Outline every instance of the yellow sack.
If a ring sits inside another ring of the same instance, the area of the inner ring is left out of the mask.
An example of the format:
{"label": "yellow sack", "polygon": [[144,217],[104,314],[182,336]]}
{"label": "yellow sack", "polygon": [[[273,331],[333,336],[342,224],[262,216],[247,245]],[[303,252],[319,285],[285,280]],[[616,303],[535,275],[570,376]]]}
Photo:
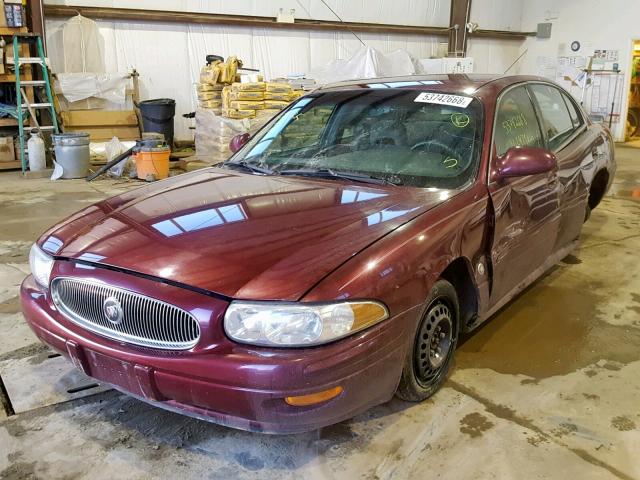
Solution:
{"label": "yellow sack", "polygon": [[230,108],[238,110],[258,110],[264,108],[264,101],[248,101],[232,100],[230,103]]}
{"label": "yellow sack", "polygon": [[232,91],[265,91],[265,82],[253,82],[239,83],[237,82],[232,84]]}
{"label": "yellow sack", "polygon": [[286,83],[267,82],[265,87],[267,92],[276,93],[291,93],[292,89],[291,85],[287,83]]}
{"label": "yellow sack", "polygon": [[230,94],[232,93],[231,86],[225,86],[222,91],[222,96],[223,108],[228,109],[230,108]]}
{"label": "yellow sack", "polygon": [[221,92],[219,91],[207,91],[209,92],[204,92],[198,93],[198,99],[202,101],[211,100],[221,100]]}
{"label": "yellow sack", "polygon": [[265,95],[265,100],[271,100],[284,101],[289,102],[291,99],[291,93],[271,92],[266,92]]}
{"label": "yellow sack", "polygon": [[269,109],[276,109],[281,110],[285,108],[289,105],[289,102],[284,101],[270,100],[265,100],[264,103],[264,108]]}
{"label": "yellow sack", "polygon": [[216,68],[215,64],[207,65],[203,66],[200,72],[200,84],[214,84],[218,81],[220,70]]}
{"label": "yellow sack", "polygon": [[251,118],[255,116],[256,112],[255,110],[245,110],[227,109],[223,109],[223,116],[229,118],[236,119]]}
{"label": "yellow sack", "polygon": [[231,91],[230,98],[231,100],[254,101],[261,101],[265,99],[265,94],[261,91]]}
{"label": "yellow sack", "polygon": [[212,109],[218,109],[222,108],[222,101],[220,100],[204,100],[206,101],[201,101],[200,104],[201,108]]}

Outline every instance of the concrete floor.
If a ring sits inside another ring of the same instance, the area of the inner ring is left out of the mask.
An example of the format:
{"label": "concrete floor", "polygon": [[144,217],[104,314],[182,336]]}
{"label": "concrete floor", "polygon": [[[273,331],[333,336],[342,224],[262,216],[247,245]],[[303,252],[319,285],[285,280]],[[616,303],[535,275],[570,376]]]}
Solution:
{"label": "concrete floor", "polygon": [[16,295],[19,283],[28,270],[27,255],[30,244],[43,229],[86,204],[131,187],[131,183],[69,181],[21,180],[14,174],[0,174],[0,371],[17,414],[7,417],[0,411],[0,478],[297,478],[315,479],[350,478],[521,478],[640,479],[640,257],[640,149],[618,148],[619,169],[613,189],[585,226],[580,248],[499,313],[459,347],[453,372],[444,388],[430,400],[418,405],[394,400],[346,422],[316,432],[292,436],[268,436],[237,431],[165,412],[113,391],[101,391],[59,357],[51,357],[23,324]]}

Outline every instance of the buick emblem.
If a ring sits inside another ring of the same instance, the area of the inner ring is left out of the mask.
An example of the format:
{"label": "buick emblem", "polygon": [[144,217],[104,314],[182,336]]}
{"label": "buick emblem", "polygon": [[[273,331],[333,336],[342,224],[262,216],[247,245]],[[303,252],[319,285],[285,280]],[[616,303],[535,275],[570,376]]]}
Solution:
{"label": "buick emblem", "polygon": [[121,304],[117,298],[112,296],[105,299],[103,303],[103,312],[107,320],[114,325],[118,325],[122,323],[123,317],[123,310]]}

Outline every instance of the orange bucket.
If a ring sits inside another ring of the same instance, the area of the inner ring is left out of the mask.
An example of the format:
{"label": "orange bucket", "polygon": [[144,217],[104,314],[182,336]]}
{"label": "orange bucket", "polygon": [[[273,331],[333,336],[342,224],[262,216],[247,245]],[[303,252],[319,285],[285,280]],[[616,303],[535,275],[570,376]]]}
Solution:
{"label": "orange bucket", "polygon": [[137,176],[139,179],[146,180],[148,175],[153,175],[158,180],[167,178],[169,174],[169,158],[171,150],[168,146],[164,147],[144,147],[134,156],[136,164]]}

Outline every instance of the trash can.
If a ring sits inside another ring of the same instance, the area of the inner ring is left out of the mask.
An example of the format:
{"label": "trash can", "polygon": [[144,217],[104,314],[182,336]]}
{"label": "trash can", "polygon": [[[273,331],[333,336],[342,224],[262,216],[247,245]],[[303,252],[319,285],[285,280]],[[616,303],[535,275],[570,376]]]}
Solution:
{"label": "trash can", "polygon": [[80,132],[74,133],[53,134],[52,139],[54,146],[56,162],[62,167],[63,171],[62,178],[68,179],[77,178],[83,178],[87,176],[90,162],[90,135],[87,133]]}
{"label": "trash can", "polygon": [[142,101],[137,104],[141,114],[143,123],[143,132],[157,132],[163,134],[168,145],[173,146],[175,105],[175,99],[161,98]]}

